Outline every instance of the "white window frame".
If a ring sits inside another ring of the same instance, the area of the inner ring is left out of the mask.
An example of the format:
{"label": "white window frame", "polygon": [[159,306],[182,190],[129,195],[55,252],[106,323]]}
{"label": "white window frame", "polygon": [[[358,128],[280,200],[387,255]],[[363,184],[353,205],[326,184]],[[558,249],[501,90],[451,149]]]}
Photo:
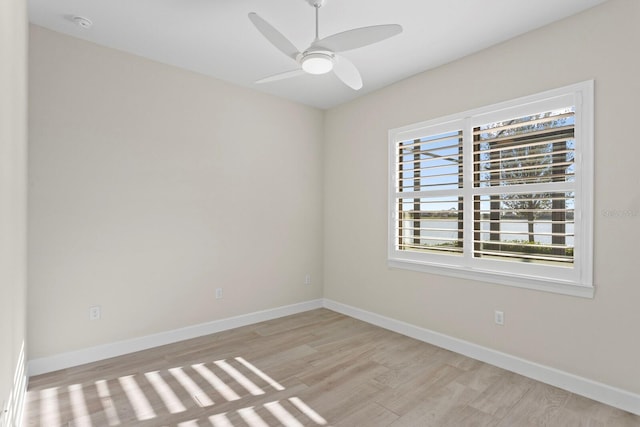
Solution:
{"label": "white window frame", "polygon": [[[556,89],[390,130],[389,135],[389,178],[388,267],[406,269],[518,287],[589,298],[593,298],[595,291],[593,280],[593,218],[594,162],[594,82],[591,80]],[[548,266],[504,261],[473,257],[473,195],[483,191],[473,187],[473,127],[511,117],[538,113],[570,105],[575,106],[575,182],[571,191],[575,193],[574,260],[572,267]],[[463,164],[464,226],[463,255],[447,255],[397,250],[397,199],[403,195],[397,191],[397,147],[400,142],[463,128]]]}

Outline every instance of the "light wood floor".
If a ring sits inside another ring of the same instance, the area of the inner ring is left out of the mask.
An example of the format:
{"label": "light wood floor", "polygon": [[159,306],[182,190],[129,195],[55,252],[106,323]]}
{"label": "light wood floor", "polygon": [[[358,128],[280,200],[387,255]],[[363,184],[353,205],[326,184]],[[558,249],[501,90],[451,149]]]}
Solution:
{"label": "light wood floor", "polygon": [[87,365],[30,378],[24,426],[213,426],[217,427],[310,426],[547,426],[640,426],[639,417],[521,376],[359,321],[325,309],[312,311]]}

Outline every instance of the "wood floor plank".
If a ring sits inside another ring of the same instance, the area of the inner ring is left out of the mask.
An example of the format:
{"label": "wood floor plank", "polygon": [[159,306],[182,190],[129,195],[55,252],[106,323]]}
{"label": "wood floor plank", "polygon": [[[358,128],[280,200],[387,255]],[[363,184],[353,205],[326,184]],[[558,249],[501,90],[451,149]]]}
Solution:
{"label": "wood floor plank", "polygon": [[567,425],[574,425],[579,421],[587,419],[589,420],[589,425],[595,427],[606,426],[608,419],[618,411],[609,406],[599,404],[590,399],[580,396],[574,394],[570,394],[562,410],[563,414],[563,418],[567,418]]}
{"label": "wood floor plank", "polygon": [[310,388],[301,394],[301,398],[306,402],[324,418],[329,425],[333,425],[361,410],[375,400],[374,397],[379,393],[379,389],[371,384],[358,381],[350,383],[348,388],[334,388],[326,391],[322,385]]}
{"label": "wood floor plank", "polygon": [[74,426],[108,426],[253,427],[268,426],[382,426],[493,427],[562,426],[621,427],[640,426],[639,417],[425,343],[374,326],[325,309],[318,309],[102,361],[30,378],[23,426],[65,427]]}
{"label": "wood floor plank", "polygon": [[488,364],[481,364],[475,369],[467,371],[460,375],[456,380],[457,383],[464,385],[478,391],[483,392],[492,385],[499,381],[504,372],[504,370]]}
{"label": "wood floor plank", "polygon": [[459,411],[465,408],[468,403],[477,396],[478,392],[454,382],[451,383],[441,388],[430,390],[422,395],[423,399],[420,403],[407,408],[405,413],[401,416],[393,426],[395,427],[406,426],[443,426],[450,420],[456,421],[455,417]]}
{"label": "wood floor plank", "polygon": [[373,402],[367,402],[356,411],[345,417],[343,417],[334,425],[337,427],[370,426],[375,426],[382,427],[389,426],[399,418],[398,415],[378,404]]}
{"label": "wood floor plank", "polygon": [[534,381],[513,373],[503,370],[501,376],[476,399],[470,403],[470,406],[501,419],[505,417],[511,410],[523,397],[535,383]]}
{"label": "wood floor plank", "polygon": [[545,384],[537,383],[533,383],[532,387],[528,390],[522,398],[514,405],[506,416],[502,420],[499,427],[505,427],[517,425],[526,426],[540,426],[559,425],[559,412],[566,402],[570,393],[566,391]]}
{"label": "wood floor plank", "polygon": [[418,370],[412,380],[405,383],[392,390],[391,393],[382,393],[376,398],[376,402],[397,414],[402,416],[417,406],[419,406],[432,395],[453,382],[462,373],[459,369],[446,364],[436,364],[428,370]]}
{"label": "wood floor plank", "polygon": [[471,427],[495,427],[499,425],[500,420],[492,416],[467,405],[452,408],[439,421],[439,426],[444,427],[456,427],[460,426]]}

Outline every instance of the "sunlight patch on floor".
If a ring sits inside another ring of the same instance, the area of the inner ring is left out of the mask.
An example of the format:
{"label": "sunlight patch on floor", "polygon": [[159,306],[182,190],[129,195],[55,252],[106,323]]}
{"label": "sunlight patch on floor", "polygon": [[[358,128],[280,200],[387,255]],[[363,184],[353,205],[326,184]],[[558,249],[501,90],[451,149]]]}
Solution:
{"label": "sunlight patch on floor", "polygon": [[242,408],[237,411],[246,423],[251,427],[270,427],[255,411],[253,407],[245,407],[247,408]]}
{"label": "sunlight patch on floor", "polygon": [[87,407],[83,390],[83,386],[80,384],[73,384],[68,387],[69,395],[72,406],[72,410],[74,414],[75,420],[75,426],[82,427],[86,426],[91,427],[92,426]]}
{"label": "sunlight patch on floor", "polygon": [[303,425],[285,409],[279,401],[264,403],[264,407],[282,423],[285,427],[303,427]]}
{"label": "sunlight patch on floor", "polygon": [[239,400],[240,396],[236,394],[234,390],[230,387],[203,364],[196,364],[192,366],[204,379],[208,381],[210,385],[228,401],[232,401]]}
{"label": "sunlight patch on floor", "polygon": [[[221,413],[205,415],[192,411],[215,407],[213,398],[216,393],[227,401],[219,400],[218,406],[254,396],[275,397],[286,388],[254,365],[240,356],[228,360],[223,359],[210,362],[133,374],[111,379],[101,379],[85,384],[72,384],[65,388],[54,387],[40,390],[36,402],[40,410],[39,425],[52,426],[96,427],[105,425],[114,426],[124,426],[141,421],[172,419],[172,424],[181,427],[201,427],[209,424],[215,427],[234,427],[234,423],[252,427],[268,427],[270,421],[277,420],[278,425],[289,427],[301,427],[305,425],[326,425],[327,421],[298,397],[271,400],[261,405],[252,399],[253,404],[236,409],[224,411],[225,407],[220,407]],[[235,384],[235,390],[243,388],[247,391],[241,396],[231,387]],[[189,399],[198,403],[197,408]]]}
{"label": "sunlight patch on floor", "polygon": [[134,410],[138,420],[146,420],[155,418],[157,416],[148,400],[136,381],[133,375],[121,377],[118,379]]}
{"label": "sunlight patch on floor", "polygon": [[214,427],[233,427],[233,425],[229,420],[226,415],[226,413],[221,413],[209,417],[209,421],[211,422]]}
{"label": "sunlight patch on floor", "polygon": [[106,380],[100,380],[95,382],[96,388],[100,397],[101,402],[106,416],[110,427],[120,425],[120,421],[115,408],[112,401],[110,392],[108,384]]}
{"label": "sunlight patch on floor", "polygon": [[171,368],[170,367],[169,371],[183,387],[192,397],[198,396],[196,403],[204,407],[208,406],[212,406],[214,403],[204,391],[185,373],[181,367]]}
{"label": "sunlight patch on floor", "polygon": [[215,364],[229,374],[233,379],[244,387],[248,391],[253,395],[261,395],[265,393],[264,391],[257,386],[250,380],[245,376],[229,364],[224,360],[219,360],[214,362]]}
{"label": "sunlight patch on floor", "polygon": [[46,418],[41,421],[43,425],[61,425],[60,417],[60,413],[58,401],[58,387],[46,389],[40,392],[40,414],[47,414]]}
{"label": "sunlight patch on floor", "polygon": [[285,390],[283,386],[282,386],[270,377],[250,363],[245,360],[244,358],[240,357],[236,357],[235,359],[246,367],[269,384],[275,389],[279,391]]}
{"label": "sunlight patch on floor", "polygon": [[315,411],[307,405],[300,399],[297,397],[293,397],[288,399],[292,403],[302,412],[315,422],[320,425],[326,425],[328,422]]}
{"label": "sunlight patch on floor", "polygon": [[186,411],[186,407],[182,403],[171,388],[160,375],[159,371],[145,372],[145,376],[160,397],[164,403],[168,411],[173,414]]}

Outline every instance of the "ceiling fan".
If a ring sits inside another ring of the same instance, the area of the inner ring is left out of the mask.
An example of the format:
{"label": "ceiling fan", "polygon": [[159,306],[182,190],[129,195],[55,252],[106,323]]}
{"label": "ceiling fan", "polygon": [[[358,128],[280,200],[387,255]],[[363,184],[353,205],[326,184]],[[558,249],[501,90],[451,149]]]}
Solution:
{"label": "ceiling fan", "polygon": [[309,47],[301,52],[284,36],[270,24],[254,12],[248,14],[249,18],[261,34],[278,49],[298,63],[299,68],[267,77],[257,81],[256,83],[264,83],[293,77],[307,73],[312,74],[324,74],[333,71],[338,78],[348,86],[355,90],[359,90],[362,86],[362,79],[358,70],[352,62],[337,53],[363,47],[389,38],[402,32],[402,27],[396,24],[380,25],[363,27],[345,31],[320,39],[319,34],[318,18],[319,10],[324,4],[326,0],[306,0],[315,10],[316,23],[315,28],[315,38]]}

